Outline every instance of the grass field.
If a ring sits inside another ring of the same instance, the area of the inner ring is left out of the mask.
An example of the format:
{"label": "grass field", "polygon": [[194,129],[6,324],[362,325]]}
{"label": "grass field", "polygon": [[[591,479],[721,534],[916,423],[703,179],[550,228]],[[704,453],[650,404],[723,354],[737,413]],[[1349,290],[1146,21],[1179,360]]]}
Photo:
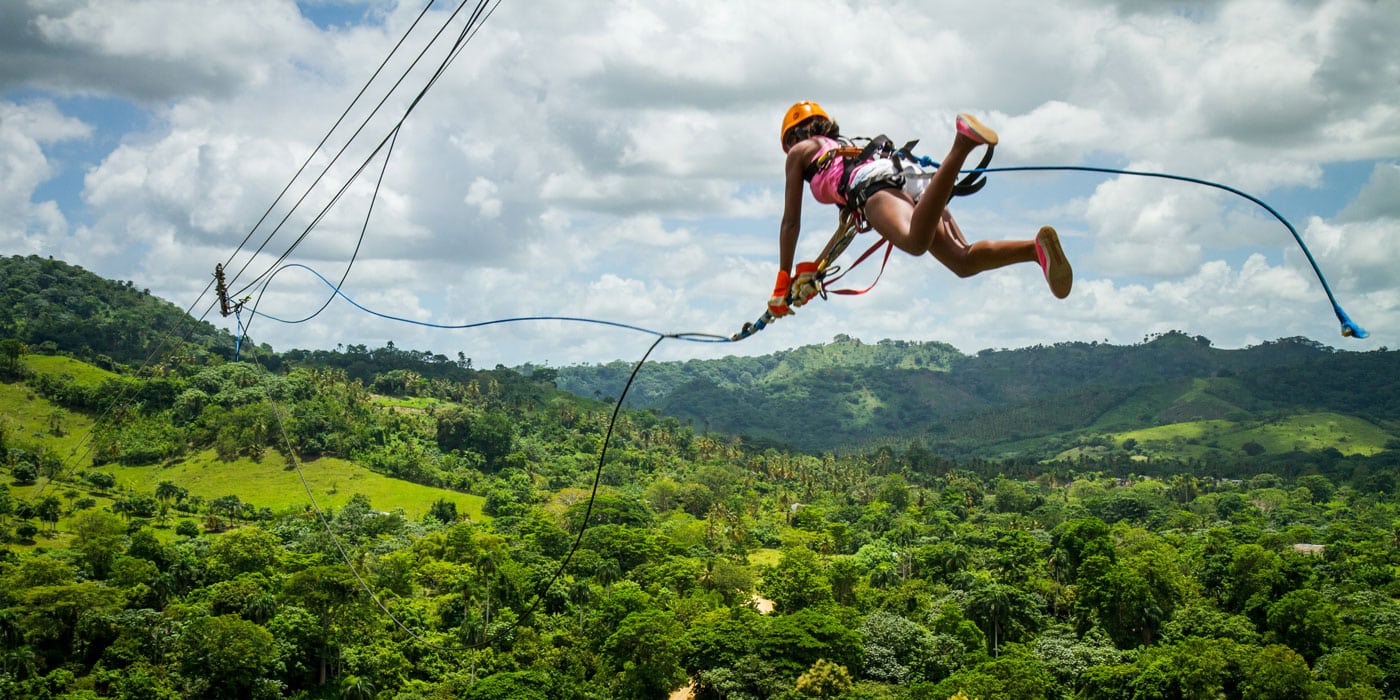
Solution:
{"label": "grass field", "polygon": [[[116,477],[119,487],[150,495],[160,481],[170,481],[188,490],[190,495],[211,499],[234,494],[243,502],[281,512],[310,507],[310,500],[295,469],[282,467],[282,456],[271,452],[261,463],[248,460],[221,462],[211,451],[170,467],[126,467],[110,465],[90,470],[111,473]],[[320,509],[329,510],[344,506],[357,492],[365,495],[376,510],[391,512],[401,509],[406,517],[417,521],[439,498],[456,503],[458,513],[478,522],[489,520],[481,511],[485,498],[391,479],[338,459],[323,459],[305,463],[302,468]],[[66,507],[76,498],[93,497],[99,510],[112,506],[113,497],[83,484],[51,483],[41,478],[37,484],[22,487],[10,485],[11,492],[20,499],[33,500],[48,496],[58,496]],[[59,520],[55,533],[44,529],[31,545],[10,545],[20,550],[65,546],[72,536],[72,514]],[[199,516],[172,511],[168,524],[155,530],[158,538],[168,541],[176,538],[169,526],[183,519],[200,520]]]}
{"label": "grass field", "polygon": [[169,481],[188,490],[189,494],[207,499],[236,494],[244,502],[278,511],[310,507],[307,485],[321,509],[342,507],[355,493],[364,494],[375,509],[385,511],[403,510],[410,519],[420,519],[439,498],[455,503],[459,513],[478,521],[488,519],[482,513],[483,497],[420,485],[380,475],[343,459],[325,458],[302,463],[300,471],[288,465],[280,453],[270,450],[260,462],[245,458],[229,462],[220,461],[211,449],[170,466],[132,466],[106,465],[99,470],[113,474],[119,486],[141,493],[152,493],[160,481]]}
{"label": "grass field", "polygon": [[1228,379],[1210,378],[1193,378],[1177,380],[1137,390],[1121,404],[1114,407],[1096,420],[1091,429],[1112,432],[1120,430],[1127,426],[1141,425],[1145,422],[1190,419],[1200,420],[1232,417],[1244,413],[1239,407],[1220,396],[1228,396],[1236,390],[1237,382]]}
{"label": "grass field", "polygon": [[69,374],[80,386],[96,386],[108,379],[117,379],[119,375],[75,359],[61,356],[31,354],[23,357],[22,364],[31,371],[41,374],[60,376]]}
{"label": "grass field", "polygon": [[[281,512],[300,510],[310,506],[310,500],[295,468],[282,467],[282,456],[273,452],[260,462],[245,459],[222,463],[210,450],[189,460],[169,467],[127,467],[111,465],[89,470],[114,474],[118,487],[150,495],[161,481],[169,481],[187,489],[190,495],[210,499],[234,494],[243,502]],[[407,519],[420,519],[439,498],[456,503],[458,514],[479,522],[491,519],[482,513],[483,497],[424,486],[385,477],[341,459],[322,459],[306,463],[301,468],[321,510],[343,507],[357,492],[365,495],[376,510],[391,512],[401,509]],[[57,496],[67,509],[77,498],[92,497],[98,509],[110,508],[114,496],[84,484],[40,481],[31,486],[8,486],[17,498],[36,501],[46,496]],[[31,545],[9,544],[22,552],[40,547],[63,547],[72,538],[75,513],[63,516],[52,533],[45,527]],[[169,520],[153,531],[161,541],[175,540],[172,525],[181,520],[201,520],[199,516],[172,510]]]}
{"label": "grass field", "polygon": [[77,450],[83,446],[93,423],[91,419],[81,414],[68,411],[49,402],[26,385],[18,383],[0,383],[0,421],[9,439],[16,443],[41,445],[55,451],[64,460],[72,459]]}
{"label": "grass field", "polygon": [[781,558],[781,550],[770,548],[761,548],[749,552],[748,557],[750,565],[776,565]]}
{"label": "grass field", "polygon": [[376,405],[388,408],[404,410],[416,410],[423,411],[438,406],[446,406],[451,404],[442,400],[429,397],[395,397],[375,394],[371,396],[371,401]]}
{"label": "grass field", "polygon": [[1207,455],[1211,450],[1240,451],[1245,444],[1253,442],[1262,446],[1266,453],[1279,453],[1297,450],[1309,451],[1334,448],[1345,455],[1372,455],[1383,450],[1390,436],[1383,428],[1358,418],[1324,412],[1297,415],[1260,423],[1241,423],[1223,420],[1194,421],[1113,434],[1113,439],[1120,444],[1130,438],[1138,441],[1144,451],[1194,457]]}

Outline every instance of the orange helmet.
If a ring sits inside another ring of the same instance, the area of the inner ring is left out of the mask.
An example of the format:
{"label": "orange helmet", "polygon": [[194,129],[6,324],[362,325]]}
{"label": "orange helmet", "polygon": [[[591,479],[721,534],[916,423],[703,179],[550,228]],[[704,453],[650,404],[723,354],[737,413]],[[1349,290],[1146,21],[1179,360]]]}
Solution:
{"label": "orange helmet", "polygon": [[821,117],[830,119],[828,115],[819,104],[809,101],[800,101],[793,104],[786,112],[782,124],[780,135],[780,142],[783,146],[785,151],[787,150],[786,135],[792,128],[812,117]]}

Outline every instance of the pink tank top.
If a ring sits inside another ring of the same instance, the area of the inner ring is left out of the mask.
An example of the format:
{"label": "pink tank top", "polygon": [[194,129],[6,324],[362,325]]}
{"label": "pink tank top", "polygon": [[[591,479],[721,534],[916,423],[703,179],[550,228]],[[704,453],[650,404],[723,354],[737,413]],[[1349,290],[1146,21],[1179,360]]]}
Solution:
{"label": "pink tank top", "polygon": [[[839,187],[844,170],[842,158],[833,158],[825,167],[813,176],[810,182],[810,189],[815,199],[820,203],[844,206],[846,202],[846,198],[839,194]],[[833,139],[823,136],[814,136],[821,144],[821,149],[812,162],[815,162],[831,150],[841,147],[840,143]]]}

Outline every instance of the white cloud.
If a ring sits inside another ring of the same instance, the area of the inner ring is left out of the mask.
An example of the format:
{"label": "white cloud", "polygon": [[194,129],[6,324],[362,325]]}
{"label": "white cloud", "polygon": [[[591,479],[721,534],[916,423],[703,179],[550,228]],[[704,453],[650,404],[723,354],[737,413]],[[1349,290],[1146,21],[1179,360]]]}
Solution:
{"label": "white cloud", "polygon": [[1307,228],[1302,234],[1320,263],[1340,282],[1336,287],[1349,291],[1373,292],[1396,285],[1395,245],[1400,239],[1400,218],[1385,217],[1358,222],[1335,225],[1315,217],[1309,220]]}
{"label": "white cloud", "polygon": [[1337,217],[1342,221],[1363,221],[1370,218],[1385,218],[1400,219],[1400,163],[1378,163],[1374,168],[1368,181],[1356,197]]}
{"label": "white cloud", "polygon": [[87,138],[92,128],[79,120],[62,115],[50,101],[17,103],[0,100],[0,209],[7,214],[0,223],[0,247],[19,253],[34,254],[62,254],[68,227],[67,219],[54,200],[33,201],[37,188],[57,174],[58,166],[43,152],[46,146]]}
{"label": "white cloud", "polygon": [[493,183],[487,179],[478,177],[472,183],[468,189],[464,201],[468,204],[475,206],[483,217],[493,219],[500,216],[502,203],[497,195],[499,188]]}
{"label": "white cloud", "polygon": [[1199,106],[1204,135],[1235,140],[1272,142],[1307,134],[1328,111],[1327,102],[1315,80],[1319,58],[1309,45],[1316,45],[1317,26],[1309,22],[1301,6],[1248,0],[1227,5],[1221,12],[1219,42],[1207,56],[1198,73],[1201,89]]}
{"label": "white cloud", "polygon": [[[781,0],[765,3],[690,0],[606,5],[545,0],[501,5],[399,131],[346,291],[377,310],[422,321],[460,323],[534,314],[593,315],[654,329],[732,332],[761,311],[775,267],[783,159],[776,143],[779,113],[795,99],[820,100],[850,134],[922,138],[921,152],[942,158],[957,111],[975,111],[1003,133],[997,164],[1115,164],[1213,179],[1270,200],[1288,188],[1308,188],[1332,208],[1318,213],[1275,202],[1307,223],[1304,234],[1338,290],[1379,336],[1397,333],[1396,280],[1383,262],[1397,235],[1400,141],[1400,14],[1365,0],[1235,0],[1218,4],[1017,1],[989,5]],[[48,101],[21,102],[0,92],[0,202],[20,215],[0,225],[0,243],[15,251],[54,250],[99,273],[130,278],[184,307],[250,230],[418,12],[422,4],[367,5],[371,21],[317,29],[290,1],[28,0],[0,4],[0,89],[48,95]],[[969,236],[1025,238],[1044,222],[1059,227],[1079,278],[1069,301],[1053,300],[1033,265],[958,280],[932,260],[897,255],[872,294],[815,304],[741,345],[688,346],[668,351],[682,357],[764,351],[849,335],[947,340],[967,350],[1080,338],[1134,342],[1147,332],[1180,328],[1228,346],[1300,333],[1330,340],[1335,328],[1303,261],[1277,223],[1248,203],[1208,187],[1151,179],[1007,174],[977,197],[954,203]],[[315,189],[307,188],[389,86],[378,81],[235,260],[252,279],[305,232],[294,256],[336,281],[355,251],[382,162],[370,157],[442,54],[432,53]],[[374,319],[338,301],[314,321],[292,327],[259,320],[259,341],[301,347],[356,343],[459,349],[486,362],[606,360],[628,355],[628,332],[557,323],[443,332]],[[329,292],[308,274],[279,274],[263,304],[291,316],[313,312]],[[148,117],[137,132],[65,109],[71,93],[133,99]],[[834,211],[806,201],[799,257],[811,257],[830,233]],[[36,190],[60,173],[85,175],[81,212],[63,200],[34,202]],[[1361,192],[1340,191],[1323,166],[1343,160],[1378,162]],[[82,174],[55,156],[64,144],[84,139],[107,145]],[[407,45],[415,51],[447,13],[433,10]],[[312,230],[312,220],[366,160],[367,168]],[[845,41],[833,27],[868,28],[873,41]],[[852,279],[870,280],[878,263],[868,262]],[[307,200],[268,238],[303,193]],[[385,69],[393,78],[408,65],[402,58]]]}
{"label": "white cloud", "polygon": [[1003,118],[997,130],[1009,144],[1015,144],[1014,156],[1020,162],[1045,163],[1074,163],[1085,154],[1100,148],[1111,147],[1116,139],[1114,132],[1103,113],[1057,100],[1053,100],[1042,104],[1024,115]]}
{"label": "white cloud", "polygon": [[[1098,267],[1119,275],[1143,274],[1158,277],[1178,277],[1199,267],[1203,242],[1219,236],[1218,226],[1211,225],[1218,220],[1215,196],[1210,191],[1152,179],[1125,176],[1099,185],[1087,204],[1086,217],[1094,234],[1095,250],[1093,257]],[[1132,170],[1153,171],[1158,169],[1151,165],[1135,165]]]}
{"label": "white cloud", "polygon": [[276,0],[248,0],[234,4],[212,0],[125,0],[117,3],[91,0],[27,1],[7,3],[0,16],[8,28],[1,52],[0,85],[30,84],[49,89],[92,94],[120,94],[143,100],[181,99],[193,95],[230,96],[264,83],[282,61],[299,52],[313,53],[319,38],[291,3]]}

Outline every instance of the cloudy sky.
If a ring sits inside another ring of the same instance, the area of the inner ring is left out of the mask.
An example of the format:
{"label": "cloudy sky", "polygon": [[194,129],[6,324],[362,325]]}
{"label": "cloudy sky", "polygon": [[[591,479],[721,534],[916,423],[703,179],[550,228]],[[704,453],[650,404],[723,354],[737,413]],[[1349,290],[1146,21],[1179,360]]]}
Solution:
{"label": "cloudy sky", "polygon": [[[960,280],[931,259],[896,254],[873,293],[812,304],[740,344],[665,343],[657,356],[666,359],[764,353],[847,334],[872,342],[885,338],[946,341],[966,352],[1074,340],[1135,344],[1151,333],[1180,329],[1232,348],[1300,334],[1348,350],[1395,346],[1400,327],[1400,43],[1400,4],[1386,0],[1234,0],[1223,2],[1040,0],[976,3],[814,0],[500,1],[399,130],[376,198],[384,142],[447,49],[440,41],[412,71],[408,66],[459,3],[439,0],[411,33],[426,0],[6,0],[0,9],[0,254],[53,256],[204,313],[214,264],[229,261],[233,290],[258,296],[259,311],[286,321],[311,316],[327,299],[327,286],[299,266],[265,275],[300,237],[285,262],[309,266],[335,282],[349,270],[345,294],[383,314],[448,325],[539,315],[585,317],[669,332],[730,333],[762,311],[775,274],[783,160],[777,133],[782,112],[796,99],[817,100],[852,134],[923,140],[925,153],[942,157],[956,112],[973,111],[1002,134],[995,165],[1084,165],[1165,172],[1222,182],[1270,202],[1301,231],[1350,317],[1373,333],[1368,341],[1344,340],[1327,299],[1286,228],[1257,206],[1218,190],[1163,180],[1079,173],[1005,173],[953,208],[969,238],[1028,238],[1044,223],[1058,227],[1077,274],[1072,296],[1056,301],[1031,264]],[[338,300],[305,324],[253,319],[252,336],[279,349],[386,343],[473,358],[478,366],[635,359],[652,337],[610,327],[558,322],[515,323],[470,330],[442,330],[379,319]],[[806,201],[799,260],[816,254],[835,225],[835,210]],[[318,153],[317,145],[404,35],[404,45]],[[866,262],[847,278],[864,287],[879,267]],[[447,29],[454,36],[478,2],[471,0]]]}

